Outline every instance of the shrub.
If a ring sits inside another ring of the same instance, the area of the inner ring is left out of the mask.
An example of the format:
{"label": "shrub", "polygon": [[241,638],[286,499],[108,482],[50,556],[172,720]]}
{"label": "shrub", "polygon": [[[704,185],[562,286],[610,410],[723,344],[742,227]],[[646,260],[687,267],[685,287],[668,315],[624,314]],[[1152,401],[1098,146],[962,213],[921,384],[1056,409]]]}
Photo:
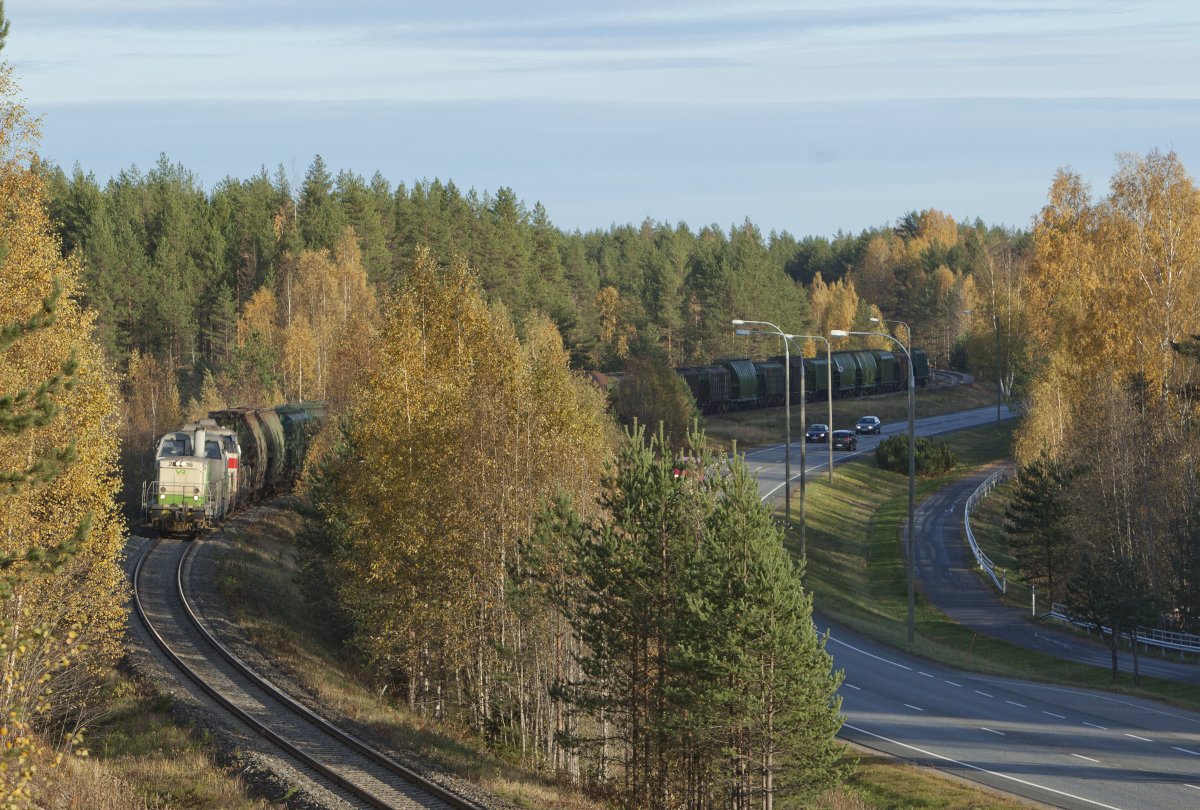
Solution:
{"label": "shrub", "polygon": [[[957,458],[948,445],[940,441],[919,436],[916,439],[915,456],[916,475],[927,477],[941,474],[953,468],[957,463]],[[879,468],[901,474],[908,474],[908,434],[899,434],[890,437],[879,444],[876,451],[876,458]]]}

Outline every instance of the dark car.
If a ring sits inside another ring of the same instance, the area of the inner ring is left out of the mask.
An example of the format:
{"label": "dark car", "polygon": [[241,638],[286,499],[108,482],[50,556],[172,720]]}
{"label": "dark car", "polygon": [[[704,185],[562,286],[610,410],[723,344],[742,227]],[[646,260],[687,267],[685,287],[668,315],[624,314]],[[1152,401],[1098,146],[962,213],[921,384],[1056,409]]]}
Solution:
{"label": "dark car", "polygon": [[881,433],[881,422],[879,418],[875,416],[864,416],[859,419],[855,426],[855,434],[875,434],[877,435]]}
{"label": "dark car", "polygon": [[819,443],[824,443],[828,441],[829,433],[829,428],[827,425],[818,423],[810,426],[806,432],[805,437],[806,443],[818,442]]}
{"label": "dark car", "polygon": [[832,446],[834,450],[846,450],[853,451],[857,449],[857,437],[854,432],[847,430],[835,430],[832,434]]}

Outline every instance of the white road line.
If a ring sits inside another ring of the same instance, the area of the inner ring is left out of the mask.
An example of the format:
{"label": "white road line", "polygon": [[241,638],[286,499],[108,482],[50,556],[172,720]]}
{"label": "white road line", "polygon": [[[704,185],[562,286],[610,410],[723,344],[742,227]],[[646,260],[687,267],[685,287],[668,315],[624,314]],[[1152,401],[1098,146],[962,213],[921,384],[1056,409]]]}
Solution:
{"label": "white road line", "polygon": [[1051,712],[1043,710],[1042,713],[1059,719],[1066,719],[1065,716]]}
{"label": "white road line", "polygon": [[1199,790],[1200,790],[1200,786],[1193,785],[1189,783],[1183,783],[1188,787],[1193,788]]}
{"label": "white road line", "polygon": [[1071,754],[1071,756],[1075,757],[1091,762],[1095,763],[1099,763],[1099,760],[1088,757],[1083,755],[1075,754]]}
{"label": "white road line", "polygon": [[934,676],[924,672],[918,671],[918,674],[925,677],[929,678],[933,678]]}
{"label": "white road line", "polygon": [[843,682],[843,685],[849,688],[853,689],[857,691],[861,691],[860,687],[858,687],[852,684]]}
{"label": "white road line", "polygon": [[905,706],[909,708],[917,711],[924,712],[925,710],[919,707],[909,704],[906,703]]}
{"label": "white road line", "polygon": [[1005,702],[1012,705],[1023,708],[1027,708],[1026,704],[1022,704],[1010,700],[1006,700]]}
{"label": "white road line", "polygon": [[843,727],[851,729],[858,732],[910,750],[967,768],[1058,795],[1073,799],[1108,810],[1121,810],[1119,808],[1022,779],[938,754],[934,752],[894,740],[844,722]]}
{"label": "white road line", "polygon": [[1126,733],[1125,736],[1133,738],[1142,741],[1153,742],[1153,740],[1136,735],[1130,733]]}
{"label": "white road line", "polygon": [[1097,729],[1104,730],[1108,730],[1108,727],[1101,726],[1099,725],[1084,721],[1083,725],[1089,726]]}
{"label": "white road line", "polygon": [[981,727],[981,730],[1001,736],[1005,736],[1005,733],[1000,731],[995,730],[985,727]]}
{"label": "white road line", "polygon": [[961,688],[962,685],[948,680],[944,680],[944,682],[952,686],[956,687]]}
{"label": "white road line", "polygon": [[1200,752],[1198,752],[1183,748],[1173,746],[1172,749],[1178,751],[1192,755],[1196,756],[1200,756]]}
{"label": "white road line", "polygon": [[831,634],[829,640],[876,660],[889,664],[908,671],[912,671],[911,667],[899,663],[873,654],[840,640]]}
{"label": "white road line", "polygon": [[973,690],[975,693],[992,699],[993,695],[983,692],[979,690]]}

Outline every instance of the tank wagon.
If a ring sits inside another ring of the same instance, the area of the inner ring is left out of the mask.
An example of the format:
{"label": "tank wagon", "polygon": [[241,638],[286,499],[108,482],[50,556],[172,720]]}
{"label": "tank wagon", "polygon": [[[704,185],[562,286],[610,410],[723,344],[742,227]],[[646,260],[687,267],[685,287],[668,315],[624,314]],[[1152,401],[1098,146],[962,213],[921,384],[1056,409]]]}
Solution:
{"label": "tank wagon", "polygon": [[[833,351],[828,359],[824,353],[805,359],[792,355],[786,358],[781,355],[762,362],[742,358],[718,360],[713,365],[680,367],[675,370],[686,382],[699,410],[705,414],[782,405],[784,400],[785,364],[790,363],[791,400],[799,401],[803,376],[804,395],[809,402],[826,400],[831,383],[834,398],[845,398],[892,392],[907,389],[908,370],[905,354],[876,349]],[[915,347],[912,351],[915,382],[918,387],[927,386],[929,374],[927,353]]]}
{"label": "tank wagon", "polygon": [[161,437],[155,448],[155,479],[143,483],[142,508],[147,524],[163,532],[191,534],[217,526],[229,514],[263,496],[282,490],[294,482],[302,467],[309,440],[325,414],[324,402],[304,402],[269,408],[243,407],[212,411],[207,418],[183,426]]}

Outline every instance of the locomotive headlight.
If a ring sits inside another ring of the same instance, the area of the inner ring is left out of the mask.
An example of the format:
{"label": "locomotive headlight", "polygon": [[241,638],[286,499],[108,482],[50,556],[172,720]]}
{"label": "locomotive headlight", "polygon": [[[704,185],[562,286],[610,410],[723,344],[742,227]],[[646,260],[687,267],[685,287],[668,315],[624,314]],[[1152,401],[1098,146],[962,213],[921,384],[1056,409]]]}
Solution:
{"label": "locomotive headlight", "polygon": [[194,495],[193,498],[194,501],[198,501],[199,500],[198,495]]}

